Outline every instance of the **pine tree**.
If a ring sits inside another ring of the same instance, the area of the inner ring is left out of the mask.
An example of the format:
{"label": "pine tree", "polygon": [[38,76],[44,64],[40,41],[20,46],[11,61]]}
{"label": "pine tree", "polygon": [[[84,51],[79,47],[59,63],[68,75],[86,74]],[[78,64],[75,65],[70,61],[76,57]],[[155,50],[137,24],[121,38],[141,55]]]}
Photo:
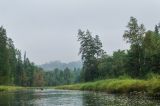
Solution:
{"label": "pine tree", "polygon": [[128,30],[125,31],[123,37],[127,42],[128,43],[132,44],[131,45],[131,49],[128,52],[128,56],[129,60],[128,61],[128,65],[129,69],[127,70],[132,70],[128,73],[133,76],[136,77],[140,76],[141,70],[142,72],[143,58],[143,54],[142,47],[145,31],[144,25],[143,24],[139,25],[138,24],[137,19],[133,17],[131,17],[129,22],[127,26]]}
{"label": "pine tree", "polygon": [[9,58],[7,46],[7,41],[6,30],[2,27],[0,27],[0,84],[9,84],[10,80],[10,74],[9,76],[10,73]]}
{"label": "pine tree", "polygon": [[98,34],[95,38],[93,37],[92,36],[89,30],[86,31],[86,32],[79,30],[78,33],[78,41],[79,41],[81,46],[80,47],[79,55],[80,53],[82,58],[83,64],[83,71],[82,75],[84,76],[84,80],[87,81],[93,80],[97,78],[98,77],[98,73],[97,60],[101,56],[103,52],[102,48],[102,44],[100,40]]}

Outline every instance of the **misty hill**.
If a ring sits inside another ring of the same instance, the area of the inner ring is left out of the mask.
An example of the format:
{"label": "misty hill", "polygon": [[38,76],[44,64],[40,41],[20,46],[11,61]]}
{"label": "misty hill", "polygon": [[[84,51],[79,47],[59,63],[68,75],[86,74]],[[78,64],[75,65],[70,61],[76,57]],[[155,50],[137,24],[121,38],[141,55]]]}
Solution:
{"label": "misty hill", "polygon": [[63,70],[67,67],[68,67],[68,68],[73,70],[75,68],[82,68],[82,62],[80,61],[75,61],[67,63],[64,63],[60,61],[51,61],[51,62],[40,65],[40,67],[47,71],[50,71],[55,69],[56,68]]}

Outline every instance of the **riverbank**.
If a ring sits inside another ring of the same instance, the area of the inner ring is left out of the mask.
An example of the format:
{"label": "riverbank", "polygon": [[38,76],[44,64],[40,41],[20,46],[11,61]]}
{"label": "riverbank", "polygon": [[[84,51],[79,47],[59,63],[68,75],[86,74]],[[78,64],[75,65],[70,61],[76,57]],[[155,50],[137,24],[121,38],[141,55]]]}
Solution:
{"label": "riverbank", "polygon": [[55,87],[55,89],[59,89],[76,90],[81,90],[98,91],[104,91],[110,93],[128,93],[136,91],[141,92],[145,92],[149,94],[159,94],[160,92],[160,79],[158,78],[154,78],[146,80],[132,79],[111,79],[103,80],[92,82],[83,83],[70,85],[59,86]]}
{"label": "riverbank", "polygon": [[0,92],[8,91],[12,91],[24,89],[24,87],[14,86],[0,86]]}

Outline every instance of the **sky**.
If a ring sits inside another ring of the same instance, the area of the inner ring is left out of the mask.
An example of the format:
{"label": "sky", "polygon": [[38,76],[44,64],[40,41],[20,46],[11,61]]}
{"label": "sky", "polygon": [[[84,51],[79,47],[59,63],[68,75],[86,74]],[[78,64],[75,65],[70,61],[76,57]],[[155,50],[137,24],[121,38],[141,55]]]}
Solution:
{"label": "sky", "polygon": [[29,59],[37,64],[40,64],[51,61],[58,60],[65,62],[76,61],[81,59],[80,55],[78,55],[79,47],[80,47],[77,37],[78,29],[87,30],[87,29],[91,31],[93,35],[99,35],[101,40],[103,44],[103,48],[107,53],[111,55],[115,51],[119,49],[127,49],[129,46],[123,39],[122,37],[127,24],[131,16],[136,17],[139,23],[143,23],[147,29],[153,30],[155,25],[160,22],[160,16],[159,12],[160,8],[160,0],[0,0],[0,23],[7,31],[7,36],[13,39],[15,46],[23,52],[26,51]]}

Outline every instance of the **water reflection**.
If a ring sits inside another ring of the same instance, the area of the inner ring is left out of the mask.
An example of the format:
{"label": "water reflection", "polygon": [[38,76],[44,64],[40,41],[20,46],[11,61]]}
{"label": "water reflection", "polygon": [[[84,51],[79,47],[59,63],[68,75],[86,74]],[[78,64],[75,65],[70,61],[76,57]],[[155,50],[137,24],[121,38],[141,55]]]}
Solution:
{"label": "water reflection", "polygon": [[141,96],[134,95],[130,96],[122,95],[116,95],[99,92],[76,91],[62,90],[53,90],[47,89],[45,90],[33,90],[21,91],[6,93],[0,93],[0,106],[159,106],[160,104],[160,98],[158,99],[153,99],[141,95]]}
{"label": "water reflection", "polygon": [[16,92],[9,92],[5,93],[7,92],[0,93],[0,106],[26,106],[27,105],[29,100],[33,98],[34,98],[33,95],[33,93],[35,92],[31,91],[28,93],[27,91],[23,91],[23,94],[22,91],[18,91]]}
{"label": "water reflection", "polygon": [[83,106],[160,106],[160,98],[155,98],[157,99],[150,98],[143,95],[119,95],[109,94],[103,93],[89,92],[88,94],[84,94],[83,97]]}

